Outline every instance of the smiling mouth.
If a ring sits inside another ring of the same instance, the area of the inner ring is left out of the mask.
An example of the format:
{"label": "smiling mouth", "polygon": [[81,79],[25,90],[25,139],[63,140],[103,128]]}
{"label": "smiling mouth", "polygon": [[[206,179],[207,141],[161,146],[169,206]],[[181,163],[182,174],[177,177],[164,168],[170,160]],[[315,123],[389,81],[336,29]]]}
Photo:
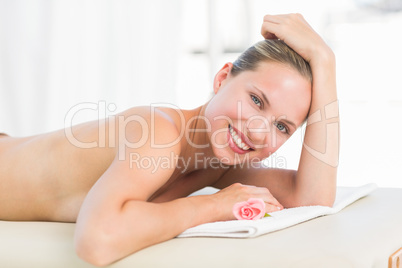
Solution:
{"label": "smiling mouth", "polygon": [[245,152],[249,151],[253,151],[254,149],[247,145],[245,141],[241,138],[230,124],[229,125],[229,132],[232,139],[234,143],[238,148],[239,149]]}

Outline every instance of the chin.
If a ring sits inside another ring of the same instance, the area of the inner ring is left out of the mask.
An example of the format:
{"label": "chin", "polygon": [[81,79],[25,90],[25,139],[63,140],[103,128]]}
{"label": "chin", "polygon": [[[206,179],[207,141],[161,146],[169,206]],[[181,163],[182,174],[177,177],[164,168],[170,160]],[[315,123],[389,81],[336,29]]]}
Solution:
{"label": "chin", "polygon": [[226,147],[224,148],[214,148],[214,154],[215,158],[219,160],[219,162],[223,165],[232,166],[243,163],[247,163],[251,159],[250,154],[245,154],[239,155],[241,154],[236,154],[229,149],[231,148]]}

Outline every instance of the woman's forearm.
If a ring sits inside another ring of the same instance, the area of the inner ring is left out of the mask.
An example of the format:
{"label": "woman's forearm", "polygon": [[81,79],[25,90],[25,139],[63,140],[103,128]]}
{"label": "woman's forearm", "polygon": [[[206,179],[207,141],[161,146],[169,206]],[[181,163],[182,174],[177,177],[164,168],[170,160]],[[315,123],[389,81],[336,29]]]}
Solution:
{"label": "woman's forearm", "polygon": [[301,157],[298,170],[296,176],[294,188],[297,202],[301,205],[321,205],[332,206],[335,198],[337,169],[339,154],[339,116],[336,85],[335,58],[331,50],[327,50],[316,58],[310,62],[313,74],[312,100],[308,117]]}
{"label": "woman's forearm", "polygon": [[126,202],[120,211],[109,213],[108,219],[101,219],[87,220],[85,225],[77,226],[77,230],[79,238],[76,241],[77,254],[86,261],[96,265],[106,265],[144,248],[167,240],[173,238],[188,228],[204,223],[211,222],[218,220],[220,216],[216,208],[216,203],[212,196],[206,195],[178,199],[164,203],[155,203],[132,200]]}

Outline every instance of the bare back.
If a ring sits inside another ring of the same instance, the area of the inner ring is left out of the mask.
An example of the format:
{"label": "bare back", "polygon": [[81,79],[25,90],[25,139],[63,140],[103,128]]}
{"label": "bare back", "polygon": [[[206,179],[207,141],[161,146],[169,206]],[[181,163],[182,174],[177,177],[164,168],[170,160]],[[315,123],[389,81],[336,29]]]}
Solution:
{"label": "bare back", "polygon": [[[63,130],[40,135],[24,138],[4,137],[0,139],[0,219],[11,220],[50,220],[73,221],[86,194],[92,186],[110,164],[114,157],[114,148],[102,148],[82,149],[71,144],[66,138]],[[90,122],[81,126],[77,132],[88,137],[95,137],[97,122]]]}

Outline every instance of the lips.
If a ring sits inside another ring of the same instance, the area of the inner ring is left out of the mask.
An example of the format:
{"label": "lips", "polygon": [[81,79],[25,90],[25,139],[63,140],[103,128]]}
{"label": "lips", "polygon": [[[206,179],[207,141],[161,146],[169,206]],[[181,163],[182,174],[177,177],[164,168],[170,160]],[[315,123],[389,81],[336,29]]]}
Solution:
{"label": "lips", "polygon": [[253,145],[244,134],[234,127],[229,124],[228,131],[228,135],[229,147],[235,152],[240,154],[244,154],[250,151],[255,150],[255,148]]}

